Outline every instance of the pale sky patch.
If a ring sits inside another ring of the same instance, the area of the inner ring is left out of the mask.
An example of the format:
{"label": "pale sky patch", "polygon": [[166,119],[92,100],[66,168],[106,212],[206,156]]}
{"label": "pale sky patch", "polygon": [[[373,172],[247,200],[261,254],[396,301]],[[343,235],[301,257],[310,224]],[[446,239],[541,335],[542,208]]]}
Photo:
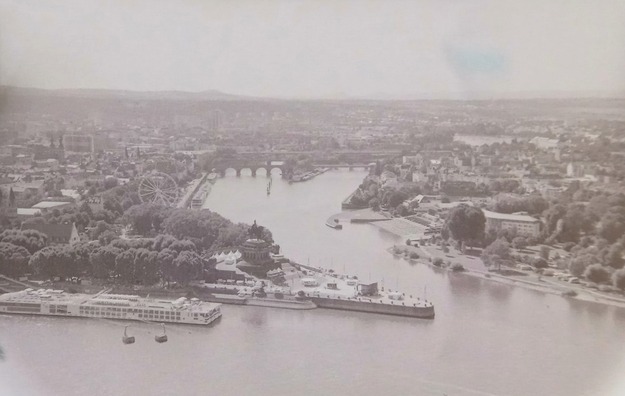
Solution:
{"label": "pale sky patch", "polygon": [[478,92],[496,96],[520,92],[563,92],[567,93],[625,91],[625,6],[624,1],[540,0],[509,1],[502,0],[424,1],[346,0],[286,1],[134,0],[91,1],[83,0],[36,1],[32,0],[0,0],[0,84],[46,88],[86,88],[199,91],[213,89],[236,94],[285,97],[474,97]]}

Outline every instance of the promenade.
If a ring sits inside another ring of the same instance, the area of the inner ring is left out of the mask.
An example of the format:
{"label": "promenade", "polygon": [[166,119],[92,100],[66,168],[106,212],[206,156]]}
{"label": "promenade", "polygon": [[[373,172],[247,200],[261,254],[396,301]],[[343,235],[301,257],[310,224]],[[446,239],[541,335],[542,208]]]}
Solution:
{"label": "promenade", "polygon": [[204,172],[201,177],[192,181],[187,187],[183,189],[184,192],[182,197],[179,201],[176,206],[178,208],[187,208],[190,204],[191,200],[195,194],[199,189],[202,183],[205,181],[208,174]]}

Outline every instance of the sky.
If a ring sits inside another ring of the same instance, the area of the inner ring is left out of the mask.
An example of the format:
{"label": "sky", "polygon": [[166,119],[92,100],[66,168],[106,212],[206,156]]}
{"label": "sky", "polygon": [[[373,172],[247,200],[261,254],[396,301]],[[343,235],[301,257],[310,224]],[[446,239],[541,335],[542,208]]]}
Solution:
{"label": "sky", "polygon": [[479,97],[549,96],[582,96],[586,93],[625,93],[625,1],[539,0],[440,0],[436,1],[364,0],[222,0],[105,0],[0,0],[0,84],[41,88],[87,88],[156,91],[170,90],[191,91],[217,90],[228,93],[254,96],[292,98],[433,98],[468,99]]}

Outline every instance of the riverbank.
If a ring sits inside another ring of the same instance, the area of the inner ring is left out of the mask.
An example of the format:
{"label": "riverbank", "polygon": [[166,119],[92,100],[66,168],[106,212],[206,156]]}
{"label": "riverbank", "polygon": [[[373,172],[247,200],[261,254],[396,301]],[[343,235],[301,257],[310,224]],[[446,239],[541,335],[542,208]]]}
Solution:
{"label": "riverbank", "polygon": [[[625,308],[625,299],[618,296],[605,295],[594,291],[584,289],[578,285],[570,285],[557,282],[546,277],[528,273],[520,276],[526,277],[525,279],[513,276],[508,276],[488,271],[482,263],[483,269],[479,269],[478,258],[472,257],[472,265],[466,266],[466,261],[462,263],[455,259],[456,257],[442,253],[439,255],[433,254],[427,250],[420,247],[395,245],[387,249],[387,252],[414,263],[420,263],[443,270],[452,272],[460,276],[471,276],[486,280],[550,294],[558,295],[579,300]],[[457,262],[462,265],[465,270],[459,271],[453,271],[450,266]],[[433,264],[434,258],[440,258],[447,264],[439,267]],[[415,253],[419,255],[419,259],[410,259],[410,253]],[[395,249],[399,249],[401,253],[396,253]]]}
{"label": "riverbank", "polygon": [[344,211],[331,216],[325,222],[332,224],[337,221],[348,221],[351,223],[369,223],[392,234],[402,238],[419,239],[424,237],[427,227],[421,224],[409,220],[405,218],[398,218],[390,217],[378,211],[374,211],[370,208],[358,209]]}
{"label": "riverbank", "polygon": [[178,208],[187,208],[191,205],[191,201],[202,185],[205,182],[208,175],[207,173],[203,173],[201,177],[194,180],[187,186],[183,190],[183,195],[180,199],[176,206]]}

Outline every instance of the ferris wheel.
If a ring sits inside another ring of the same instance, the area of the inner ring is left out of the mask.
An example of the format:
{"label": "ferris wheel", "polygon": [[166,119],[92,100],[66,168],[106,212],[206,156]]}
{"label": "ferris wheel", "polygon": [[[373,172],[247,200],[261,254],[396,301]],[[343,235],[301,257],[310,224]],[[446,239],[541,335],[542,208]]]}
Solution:
{"label": "ferris wheel", "polygon": [[161,172],[154,172],[143,177],[140,182],[138,188],[138,193],[140,200],[144,203],[151,203],[166,206],[173,206],[177,203],[179,195],[179,189],[175,180],[170,176]]}

